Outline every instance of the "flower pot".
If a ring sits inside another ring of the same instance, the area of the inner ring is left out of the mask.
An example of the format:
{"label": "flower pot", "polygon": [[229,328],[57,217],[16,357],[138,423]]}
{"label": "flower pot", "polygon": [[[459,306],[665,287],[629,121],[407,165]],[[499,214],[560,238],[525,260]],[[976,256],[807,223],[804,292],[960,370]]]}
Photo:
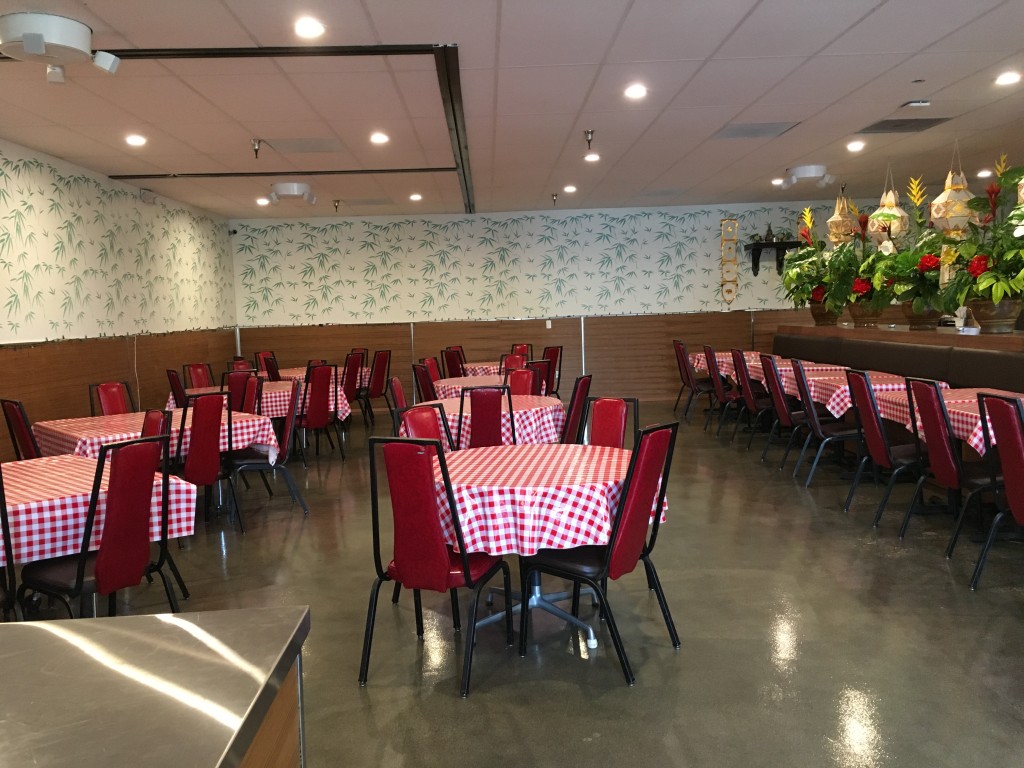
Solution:
{"label": "flower pot", "polygon": [[836,326],[839,315],[829,310],[823,303],[809,303],[810,310],[816,326]]}
{"label": "flower pot", "polygon": [[918,313],[913,310],[913,301],[906,301],[901,304],[904,317],[908,320],[909,330],[935,330],[943,313],[940,310],[930,309],[922,313]]}
{"label": "flower pot", "polygon": [[967,305],[973,316],[980,326],[982,334],[1011,333],[1015,328],[1016,321],[1021,309],[1021,298],[1003,298],[998,304],[986,299],[972,299],[967,301]]}
{"label": "flower pot", "polygon": [[854,326],[860,328],[872,328],[877,327],[877,322],[882,314],[883,309],[873,307],[865,303],[854,302],[848,305],[850,315],[854,322]]}

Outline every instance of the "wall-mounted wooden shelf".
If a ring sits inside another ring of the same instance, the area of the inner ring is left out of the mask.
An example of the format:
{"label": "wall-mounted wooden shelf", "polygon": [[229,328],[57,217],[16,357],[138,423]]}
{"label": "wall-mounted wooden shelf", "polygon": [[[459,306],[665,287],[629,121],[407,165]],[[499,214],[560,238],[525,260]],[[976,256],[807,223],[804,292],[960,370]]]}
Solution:
{"label": "wall-mounted wooden shelf", "polygon": [[776,267],[778,274],[782,274],[784,257],[787,250],[798,248],[803,244],[799,241],[764,241],[751,243],[744,246],[744,250],[751,254],[752,266],[752,271],[755,276],[759,273],[760,265],[760,258],[763,250],[774,250],[776,258]]}

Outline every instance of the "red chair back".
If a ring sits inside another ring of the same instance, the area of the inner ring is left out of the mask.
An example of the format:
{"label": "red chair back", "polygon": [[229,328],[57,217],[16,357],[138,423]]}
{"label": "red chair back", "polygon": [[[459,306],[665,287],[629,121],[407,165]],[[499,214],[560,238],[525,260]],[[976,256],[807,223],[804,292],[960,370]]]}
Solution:
{"label": "red chair back", "polygon": [[792,428],[794,424],[792,413],[777,366],[775,358],[771,355],[761,353],[760,357],[765,378],[765,383],[772,401],[774,410],[781,428]]}
{"label": "red chair back", "polygon": [[255,375],[250,375],[246,381],[242,398],[241,411],[250,414],[256,414],[261,413],[261,406],[263,383],[263,378]]}
{"label": "red chair back", "polygon": [[682,359],[682,363],[688,379],[688,385],[695,389],[698,377],[691,360],[685,343],[678,341],[677,355],[681,355]]}
{"label": "red chair back", "polygon": [[544,393],[549,377],[550,365],[549,361],[545,359],[528,361],[526,368],[534,372],[533,390],[531,394],[536,396],[540,396]]}
{"label": "red chair back", "polygon": [[337,377],[336,367],[331,365],[313,365],[309,371],[309,381],[305,389],[303,413],[303,426],[309,429],[324,429],[330,422],[330,396],[332,383]]}
{"label": "red chair back", "polygon": [[185,378],[190,388],[212,387],[214,384],[213,377],[209,363],[193,363],[184,365]]}
{"label": "red chair back", "polygon": [[384,396],[386,390],[390,366],[391,350],[377,350],[374,355],[367,390],[367,398],[378,398]]}
{"label": "red chair back", "polygon": [[238,411],[242,410],[247,382],[252,375],[249,371],[228,371],[222,377],[222,383],[221,388],[226,392],[228,400],[228,408],[233,411]]}
{"label": "red chair back", "polygon": [[293,379],[289,396],[289,406],[286,414],[282,432],[282,442],[277,464],[284,465],[290,456],[292,445],[296,431],[300,401],[302,396],[303,385],[297,379]]}
{"label": "red chair back", "polygon": [[428,358],[423,358],[422,363],[426,368],[429,374],[431,381],[435,382],[442,378],[437,359],[434,357],[426,357]]}
{"label": "red chair back", "polygon": [[908,378],[908,398],[911,419],[918,419],[927,447],[928,463],[929,469],[937,484],[945,489],[960,490],[963,477],[959,454],[952,431],[946,406],[938,382],[922,379]]}
{"label": "red chair back", "polygon": [[752,383],[744,354],[741,350],[732,347],[731,351],[735,372],[735,378],[740,387],[741,392],[745,406],[750,414],[756,414],[758,411],[758,405],[753,393]]}
{"label": "red chair back", "polygon": [[176,408],[183,408],[186,402],[187,396],[180,377],[177,371],[173,369],[166,369],[166,373],[169,383],[173,400]]}
{"label": "red chair back", "polygon": [[889,444],[880,415],[868,371],[847,370],[846,374],[852,402],[854,406],[858,423],[860,427],[869,456],[877,466],[887,469],[892,469],[894,464]]}
{"label": "red chair back", "polygon": [[532,357],[532,344],[513,344],[511,347],[511,354],[515,355],[519,355],[525,358],[529,358]]}
{"label": "red chair back", "polygon": [[183,410],[181,428],[179,432],[178,455],[181,455],[182,441],[188,416],[191,412],[191,422],[189,446],[182,474],[183,479],[196,485],[205,486],[213,484],[219,477],[221,465],[220,458],[220,439],[222,416],[225,410],[225,402],[222,394],[209,394],[190,398],[190,406]]}
{"label": "red chair back", "polygon": [[549,364],[546,383],[546,393],[550,396],[557,394],[558,388],[558,382],[560,378],[560,373],[562,350],[562,346],[549,346],[544,348],[542,358],[547,360]]}
{"label": "red chair back", "polygon": [[660,518],[678,423],[648,427],[641,432],[638,444],[633,452],[622,495],[613,525],[609,546],[608,577],[614,580],[634,570],[647,545],[648,531],[653,510],[655,531],[660,522]]}
{"label": "red chair back", "polygon": [[413,364],[412,366],[414,377],[419,395],[420,402],[438,400],[432,379],[426,366],[421,364]]}
{"label": "red chair back", "polygon": [[673,340],[673,346],[677,361],[677,365],[682,385],[693,388],[693,379],[689,376],[686,356],[687,356],[685,345],[679,340]]}
{"label": "red chair back", "polygon": [[447,349],[454,350],[458,353],[461,361],[464,366],[466,362],[466,357],[464,351],[463,346],[459,345],[454,345],[447,347]]}
{"label": "red chair back", "polygon": [[708,345],[704,345],[704,351],[706,359],[707,369],[714,388],[715,396],[719,403],[727,403],[727,396],[723,380],[718,365],[716,354],[712,347]]}
{"label": "red chair back", "polygon": [[820,440],[825,439],[816,407],[810,392],[802,361],[793,358],[791,363],[807,425],[816,438]]}
{"label": "red chair back", "polygon": [[152,437],[167,434],[169,434],[171,417],[170,412],[157,409],[150,409],[145,412],[142,426],[141,437]]}
{"label": "red chair back", "polygon": [[626,427],[628,408],[626,400],[615,398],[599,398],[591,404],[590,445],[618,448],[623,448],[625,444]]}
{"label": "red chair back", "polygon": [[365,359],[362,353],[356,352],[350,352],[346,356],[341,383],[342,390],[350,403],[354,403],[358,396],[363,364]]}
{"label": "red chair back", "polygon": [[248,360],[244,358],[235,358],[227,363],[227,370],[251,370],[252,367]]}
{"label": "red chair back", "polygon": [[276,359],[276,355],[271,351],[260,351],[255,354],[254,359],[257,371],[266,371],[267,367],[266,363],[267,359],[272,358]]}
{"label": "red chair back", "polygon": [[101,383],[96,386],[96,393],[101,415],[115,415],[134,412],[134,408],[126,382],[114,381]]}
{"label": "red chair back", "polygon": [[264,360],[266,368],[265,368],[267,375],[267,380],[274,382],[281,380],[281,374],[275,357],[269,357]]}
{"label": "red chair back", "polygon": [[536,374],[533,370],[527,369],[509,370],[506,375],[506,383],[510,389],[511,394],[519,396],[526,395],[533,395],[537,378]]}
{"label": "red chair back", "polygon": [[585,414],[587,400],[592,379],[592,375],[584,375],[577,378],[575,382],[560,441],[563,444],[579,444],[582,439],[583,418]]}
{"label": "red chair back", "polygon": [[404,388],[399,376],[389,378],[389,388],[393,404],[396,410],[400,410],[408,407],[408,403],[404,393]]}
{"label": "red chair back", "polygon": [[[150,547],[149,532],[154,480],[161,464],[161,458],[166,448],[166,436],[104,446],[97,471],[101,477],[104,458],[110,467],[106,496],[103,530],[95,565],[97,592],[101,595],[106,595],[123,588],[137,586],[141,581],[150,562]],[[80,572],[90,545],[90,536],[99,490],[96,486],[90,512],[90,519],[84,536],[80,564]]]}
{"label": "red chair back", "polygon": [[[459,448],[472,448],[502,445],[502,397],[510,397],[508,387],[476,387],[464,388],[461,393],[460,418],[459,433],[461,437],[462,412],[467,394],[469,393],[472,423],[468,445],[458,445]],[[509,404],[510,419],[512,418],[511,405]]]}
{"label": "red chair back", "polygon": [[1004,481],[1004,497],[1017,524],[1024,524],[1024,408],[1019,398],[1012,398],[982,394],[978,395],[982,421],[991,425],[991,440],[998,448],[998,455]]}
{"label": "red chair back", "polygon": [[510,354],[505,356],[502,362],[502,367],[505,371],[509,371],[524,368],[526,363],[526,356],[518,354]]}
{"label": "red chair back", "polygon": [[42,455],[23,405],[19,400],[2,399],[1,402],[17,461],[38,458]]}
{"label": "red chair back", "polygon": [[441,360],[445,371],[448,378],[460,377],[465,376],[465,372],[462,360],[458,351],[453,349],[445,349],[441,351]]}
{"label": "red chair back", "polygon": [[454,447],[443,404],[439,403],[435,403],[428,405],[417,405],[401,410],[399,414],[400,424],[405,427],[406,436],[413,438],[429,440],[436,440],[450,450]]}

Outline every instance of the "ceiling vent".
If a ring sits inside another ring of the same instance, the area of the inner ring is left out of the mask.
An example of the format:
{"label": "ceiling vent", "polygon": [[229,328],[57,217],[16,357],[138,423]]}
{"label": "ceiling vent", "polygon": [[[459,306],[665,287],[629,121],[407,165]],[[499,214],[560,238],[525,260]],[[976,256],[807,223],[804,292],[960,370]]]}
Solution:
{"label": "ceiling vent", "polygon": [[773,122],[769,123],[748,123],[744,124],[738,123],[729,124],[720,129],[713,138],[726,139],[745,139],[774,138],[780,136],[798,124],[794,122]]}
{"label": "ceiling vent", "polygon": [[315,205],[317,201],[316,195],[312,192],[311,187],[308,183],[300,182],[279,182],[271,185],[271,192],[268,197],[271,203],[275,205],[283,198],[302,198],[311,205]]}
{"label": "ceiling vent", "polygon": [[120,62],[117,56],[102,51],[92,52],[91,43],[92,30],[87,25],[66,17],[40,13],[17,13],[0,16],[0,53],[15,60],[41,63],[47,65],[47,79],[54,84],[64,82],[64,69],[66,65],[90,61],[108,73],[115,73]]}
{"label": "ceiling vent", "polygon": [[879,121],[862,129],[857,133],[866,134],[897,133],[914,133],[921,132],[948,121],[951,118],[894,118]]}

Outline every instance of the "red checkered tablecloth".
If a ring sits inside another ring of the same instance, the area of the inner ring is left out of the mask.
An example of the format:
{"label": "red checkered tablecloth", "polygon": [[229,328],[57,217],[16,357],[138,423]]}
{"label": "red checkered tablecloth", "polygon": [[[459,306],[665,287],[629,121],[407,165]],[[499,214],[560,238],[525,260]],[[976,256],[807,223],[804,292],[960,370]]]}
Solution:
{"label": "red checkered tablecloth", "polygon": [[[555,443],[560,440],[562,428],[565,420],[565,411],[561,401],[556,398],[532,396],[512,396],[516,443],[521,444]],[[467,397],[462,427],[461,442],[458,430],[460,398],[436,400],[443,405],[451,434],[457,445],[467,445],[471,434],[472,416],[469,399]],[[507,401],[502,398],[502,438],[504,445],[512,444],[512,422],[508,417]],[[400,430],[400,435],[405,436],[404,425]]]}
{"label": "red checkered tablecloth", "polygon": [[500,365],[498,361],[488,361],[482,362],[465,363],[463,367],[467,376],[475,377],[482,376],[497,376],[500,372]]}
{"label": "red checkered tablecloth", "polygon": [[[290,379],[277,382],[264,381],[262,395],[262,415],[272,418],[284,418],[287,414],[292,382]],[[337,417],[343,421],[351,415],[351,408],[343,392],[338,388],[337,393]],[[189,388],[185,390],[187,395],[216,393],[221,391],[219,387],[208,387],[206,388]],[[175,404],[173,395],[169,395],[166,408],[173,409]],[[330,407],[334,407],[335,390],[331,388],[330,393]],[[299,409],[302,410],[302,393],[300,389]]]}
{"label": "red checkered tablecloth", "polygon": [[[609,539],[612,515],[619,501],[631,454],[629,450],[579,445],[544,444],[491,447],[458,451],[446,457],[467,551],[498,555],[511,554],[531,555],[543,548],[563,549],[581,546],[606,544]],[[450,543],[455,543],[450,511],[438,471],[437,499]]]}
{"label": "red checkered tablecloth", "polygon": [[[282,368],[279,371],[282,380],[289,380],[296,379],[304,382],[306,370],[305,367]],[[359,387],[368,387],[371,371],[370,367],[365,366],[360,369],[360,378]],[[344,376],[344,369],[339,365],[338,370],[339,376]],[[265,372],[261,372],[260,376],[266,376]]]}
{"label": "red checkered tablecloth", "polygon": [[[144,412],[124,414],[37,422],[32,427],[43,455],[72,454],[97,458],[101,445],[140,437]],[[232,426],[232,446],[235,450],[252,446],[266,450],[271,463],[275,462],[280,448],[269,416],[233,412],[231,416]],[[181,423],[181,410],[173,410],[170,442],[172,451],[176,449]],[[190,409],[186,423],[181,449],[182,456],[188,453],[192,414]],[[223,415],[220,442],[221,452],[229,449],[226,410]]]}
{"label": "red checkered tablecloth", "polygon": [[[80,456],[63,455],[3,464],[2,469],[11,528],[15,561],[21,563],[75,554],[80,550],[97,463],[96,459]],[[193,534],[197,491],[196,486],[171,476],[169,488],[169,536],[174,538]],[[160,510],[162,490],[159,476],[155,476],[151,505],[150,538],[154,542],[160,539]],[[97,547],[102,537],[106,481],[104,482],[93,533],[92,547]],[[0,547],[0,565],[6,561]]]}
{"label": "red checkered tablecloth", "polygon": [[[751,379],[763,383],[765,379],[760,359],[760,353],[755,351],[743,351]],[[730,351],[716,353],[719,371],[723,375],[735,378],[735,368]],[[837,372],[846,370],[845,366],[840,365],[805,362],[804,366],[806,372]],[[696,371],[707,371],[707,365],[706,358],[703,352],[690,354],[690,358]],[[773,354],[780,373],[791,368],[790,360]]]}
{"label": "red checkered tablecloth", "polygon": [[[824,404],[831,414],[837,417],[841,417],[853,406],[845,373],[830,371],[809,371],[805,368],[810,394],[814,402]],[[905,392],[905,376],[875,371],[869,371],[872,388],[876,395],[885,392]],[[787,394],[799,397],[793,369],[780,369],[780,376]],[[942,387],[948,388],[948,383],[939,382]]]}

